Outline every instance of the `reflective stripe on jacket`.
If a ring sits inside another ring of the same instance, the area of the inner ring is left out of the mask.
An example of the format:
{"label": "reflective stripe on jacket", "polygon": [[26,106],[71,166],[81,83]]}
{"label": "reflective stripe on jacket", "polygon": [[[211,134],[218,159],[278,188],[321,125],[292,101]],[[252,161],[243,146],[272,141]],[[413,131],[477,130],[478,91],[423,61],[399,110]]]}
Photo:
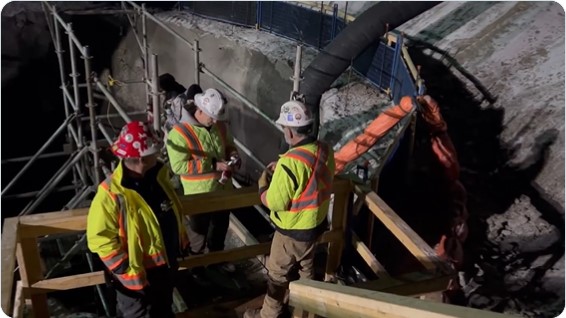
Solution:
{"label": "reflective stripe on jacket", "polygon": [[335,166],[332,148],[321,142],[313,142],[290,149],[278,160],[269,188],[261,194],[262,201],[271,211],[270,217],[280,232],[289,236],[306,240],[312,239],[314,230],[325,221],[329,206],[329,201],[332,191],[332,183]]}
{"label": "reflective stripe on jacket", "polygon": [[227,189],[232,188],[232,183],[227,181],[224,186],[218,182],[221,176],[220,172],[216,171],[215,162],[227,159],[231,151],[235,150],[233,140],[228,132],[224,123],[218,122],[208,129],[195,123],[186,122],[175,125],[168,135],[167,147],[167,151],[172,171],[176,174],[180,176],[185,195],[210,192],[222,189]]}
{"label": "reflective stripe on jacket", "polygon": [[[167,256],[161,229],[155,214],[146,202],[136,191],[125,188],[121,184],[123,173],[122,163],[121,162],[111,176],[101,183],[89,209],[86,234],[89,248],[93,253],[97,253],[108,269],[113,272],[120,282],[129,289],[142,290],[146,284],[145,269],[167,264]],[[181,203],[169,182],[168,168],[163,165],[157,176],[157,180],[172,203],[173,210],[176,216],[179,233],[180,247],[185,248],[188,244],[188,237],[181,218]]]}

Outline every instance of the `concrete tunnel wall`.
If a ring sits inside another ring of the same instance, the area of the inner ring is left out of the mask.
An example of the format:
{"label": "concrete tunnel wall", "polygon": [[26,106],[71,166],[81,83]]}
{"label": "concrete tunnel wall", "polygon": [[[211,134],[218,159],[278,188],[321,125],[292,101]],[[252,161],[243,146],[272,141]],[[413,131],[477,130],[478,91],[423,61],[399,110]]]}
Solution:
{"label": "concrete tunnel wall", "polygon": [[[238,39],[207,32],[197,28],[188,28],[170,23],[166,23],[188,40],[198,39],[201,50],[200,61],[215,74],[247,98],[271,118],[276,118],[279,113],[280,105],[287,100],[292,89],[292,83],[290,78],[293,74],[292,61],[285,59],[268,57],[260,52],[246,47]],[[275,160],[280,150],[284,149],[284,141],[281,134],[262,118],[243,104],[205,74],[201,73],[201,88],[215,87],[224,92],[229,102],[229,120],[232,134],[244,144],[264,163]],[[186,88],[195,82],[194,59],[194,51],[184,43],[148,19],[148,35],[149,53],[158,54],[159,62],[159,74],[170,73]],[[131,30],[117,48],[112,61],[112,77],[122,81],[139,81],[143,76],[143,66],[139,47]],[[145,110],[145,89],[143,84],[137,83],[111,88],[114,94],[121,105],[129,110]],[[257,178],[261,171],[253,161],[244,159],[244,166],[248,177]],[[273,41],[286,41],[290,47],[295,46],[292,42],[261,31],[245,30],[249,32],[257,32],[258,36],[271,37]],[[291,56],[295,54],[294,50],[289,52]],[[107,112],[104,106],[100,112]],[[104,74],[100,77],[104,79],[108,75]]]}

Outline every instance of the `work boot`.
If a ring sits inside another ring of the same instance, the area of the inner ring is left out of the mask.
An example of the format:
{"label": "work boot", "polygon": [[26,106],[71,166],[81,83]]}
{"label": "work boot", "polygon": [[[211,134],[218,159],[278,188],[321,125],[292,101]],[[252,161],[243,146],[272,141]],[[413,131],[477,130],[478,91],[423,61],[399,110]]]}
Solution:
{"label": "work boot", "polygon": [[255,309],[247,309],[244,314],[243,317],[244,318],[261,318],[260,311],[261,313],[261,308],[257,308]]}

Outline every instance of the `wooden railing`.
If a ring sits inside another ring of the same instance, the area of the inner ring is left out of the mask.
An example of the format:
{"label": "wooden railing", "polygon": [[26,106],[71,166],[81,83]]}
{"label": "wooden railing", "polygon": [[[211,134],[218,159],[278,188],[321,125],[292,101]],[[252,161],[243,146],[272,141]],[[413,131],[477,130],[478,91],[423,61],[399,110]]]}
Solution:
{"label": "wooden railing", "polygon": [[[354,193],[358,200],[353,205],[355,210],[365,205],[405,246],[421,263],[426,270],[407,274],[400,277],[390,277],[385,269],[356,234],[352,233],[350,243],[380,279],[362,284],[358,287],[402,295],[415,296],[445,289],[449,279],[453,278],[454,273],[416,233],[375,193],[362,186],[353,186],[351,181],[336,177],[334,185],[334,199],[332,220],[330,229],[323,234],[319,243],[329,243],[325,280],[332,281],[339,265],[344,247],[347,215],[356,211],[348,211],[349,201],[354,199]],[[6,314],[21,313],[22,298],[30,299],[35,318],[48,317],[46,293],[96,285],[104,283],[103,271],[46,279],[44,278],[38,248],[38,238],[48,235],[58,235],[68,233],[78,233],[85,231],[88,209],[77,209],[68,211],[46,213],[6,219],[2,235],[2,308]],[[182,197],[184,215],[192,215],[252,206],[261,204],[256,188],[251,187]],[[193,267],[240,260],[268,254],[271,242],[266,242],[247,246],[190,257],[180,260],[181,270]],[[14,300],[14,271],[17,261],[20,276],[15,293],[17,299]]]}
{"label": "wooden railing", "polygon": [[294,308],[292,317],[304,317],[303,313],[307,312],[309,317],[334,317],[338,318],[351,317],[364,318],[368,317],[393,318],[446,318],[450,317],[469,318],[503,318],[511,316],[493,312],[465,307],[433,302],[386,293],[310,280],[298,280],[290,283],[289,305]]}

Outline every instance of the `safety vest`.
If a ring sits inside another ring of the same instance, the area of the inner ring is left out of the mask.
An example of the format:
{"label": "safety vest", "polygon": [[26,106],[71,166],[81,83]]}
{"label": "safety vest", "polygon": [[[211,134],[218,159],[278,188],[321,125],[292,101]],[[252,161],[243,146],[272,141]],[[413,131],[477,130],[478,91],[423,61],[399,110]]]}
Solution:
{"label": "safety vest", "polygon": [[[98,254],[105,265],[126,288],[134,290],[142,290],[146,284],[145,270],[151,268],[168,264],[165,245],[158,220],[151,208],[137,192],[126,188],[121,185],[123,173],[122,162],[114,172],[114,173],[101,183],[90,207],[87,219],[87,240],[89,249],[94,253]],[[163,166],[158,173],[157,180],[172,203],[172,207],[176,216],[179,234],[180,246],[184,249],[188,244],[188,237],[181,219],[181,203],[169,184],[167,167]],[[124,262],[129,265],[123,273],[115,273],[116,268],[124,266]]]}
{"label": "safety vest", "polygon": [[226,148],[232,143],[227,138],[227,129],[224,123],[218,122],[209,129],[201,126],[188,124],[186,122],[175,125],[168,135],[167,150],[172,171],[180,176],[185,195],[203,193],[215,191],[221,189],[229,189],[233,187],[230,181],[223,185],[218,182],[221,177],[221,173],[217,171],[212,159],[214,158],[219,161],[226,159]]}
{"label": "safety vest", "polygon": [[[262,200],[271,210],[270,217],[274,224],[281,230],[311,230],[320,225],[327,215],[332,188],[334,169],[333,151],[327,144],[320,142],[314,142],[305,145],[293,148],[283,155],[279,160],[268,190],[262,193]],[[285,197],[283,193],[293,193],[292,198]],[[292,187],[284,190],[280,187]],[[293,179],[293,182],[288,182],[289,178]]]}

